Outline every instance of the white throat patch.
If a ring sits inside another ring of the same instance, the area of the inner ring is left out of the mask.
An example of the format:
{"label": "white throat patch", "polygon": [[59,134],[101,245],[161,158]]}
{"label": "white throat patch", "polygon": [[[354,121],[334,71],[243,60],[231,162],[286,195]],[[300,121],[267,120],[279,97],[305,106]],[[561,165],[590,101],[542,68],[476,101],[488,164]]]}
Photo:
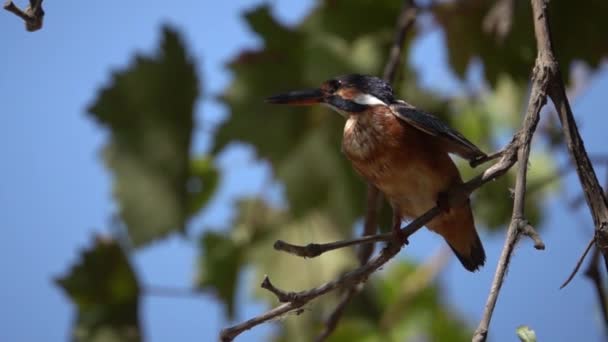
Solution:
{"label": "white throat patch", "polygon": [[370,105],[368,106],[377,105],[386,105],[386,103],[374,96],[369,94],[361,93],[354,97],[352,100],[354,102],[361,105]]}

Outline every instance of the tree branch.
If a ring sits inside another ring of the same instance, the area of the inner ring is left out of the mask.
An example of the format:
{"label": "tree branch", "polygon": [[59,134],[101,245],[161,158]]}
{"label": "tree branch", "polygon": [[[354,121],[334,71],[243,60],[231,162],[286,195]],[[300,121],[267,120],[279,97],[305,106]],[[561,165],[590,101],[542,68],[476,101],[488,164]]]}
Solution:
{"label": "tree branch", "polygon": [[602,314],[604,321],[604,327],[608,333],[608,304],[606,301],[606,296],[601,276],[599,270],[599,264],[600,256],[599,249],[595,248],[593,253],[589,264],[585,272],[585,274],[592,282],[596,291]]}
{"label": "tree branch", "polygon": [[7,0],[3,6],[4,9],[14,14],[19,17],[25,22],[26,30],[31,32],[36,31],[42,28],[43,22],[43,18],[45,13],[42,7],[42,0],[29,0],[30,5],[23,10],[16,6],[11,0]]}
{"label": "tree branch", "polygon": [[[412,0],[405,0],[401,11],[397,21],[393,43],[389,52],[389,56],[383,72],[383,79],[392,84],[394,81],[402,59],[401,57],[407,32],[413,27],[418,10]],[[382,206],[382,196],[377,188],[372,183],[367,183],[366,210],[364,221],[364,225],[363,236],[375,234],[377,230],[377,222],[378,214]],[[361,247],[358,254],[361,265],[368,261],[373,251],[374,245],[369,244]]]}
{"label": "tree branch", "polygon": [[[528,162],[532,138],[536,129],[540,116],[540,111],[546,102],[546,93],[548,77],[538,57],[532,78],[533,84],[527,110],[522,129],[515,137],[518,152],[519,166],[516,181],[512,216],[505,241],[488,297],[482,318],[472,340],[476,342],[486,340],[489,326],[496,303],[513,250],[524,228],[528,231],[528,235],[538,237],[538,235],[524,218],[525,199]],[[544,244],[537,238],[534,246],[544,248]]]}
{"label": "tree branch", "polygon": [[574,277],[580,268],[589,251],[590,251],[594,243],[594,239],[592,238],[589,242],[587,246],[576,264],[573,270],[566,280],[560,287],[560,289],[562,289],[567,286]]}
{"label": "tree branch", "polygon": [[[412,28],[416,18],[418,10],[412,0],[405,0],[401,11],[397,21],[393,43],[389,52],[389,56],[383,72],[383,80],[393,84],[400,65],[404,62],[401,57],[407,32]],[[364,222],[363,236],[371,235],[377,233],[377,220],[379,212],[382,207],[383,198],[378,189],[372,183],[367,183],[366,212]],[[362,290],[362,286],[350,287],[343,295],[339,303],[330,315],[326,321],[324,331],[315,339],[320,342],[325,340],[335,329],[345,309],[350,301]],[[364,265],[372,255],[375,244],[364,244],[359,246],[358,255],[360,264]]]}
{"label": "tree branch", "polygon": [[[366,282],[369,276],[391,259],[401,250],[401,245],[390,241],[377,256],[358,268],[345,274],[339,278],[312,289],[299,292],[288,292],[278,289],[266,278],[262,286],[272,291],[280,301],[288,301],[278,306],[249,320],[225,329],[220,332],[221,341],[230,341],[243,332],[263,323],[299,309],[316,298],[339,288],[350,288]],[[472,192],[483,185],[503,175],[513,166],[517,159],[518,141],[514,139],[505,150],[500,160],[488,168],[476,177],[447,191],[446,196],[449,207],[461,205],[467,200]],[[435,206],[402,228],[403,235],[408,238],[442,211],[439,207]]]}
{"label": "tree branch", "polygon": [[571,159],[575,165],[578,176],[582,186],[586,201],[592,215],[595,227],[596,245],[602,253],[606,269],[608,270],[608,204],[586,151],[571,110],[566,94],[563,79],[553,52],[548,17],[547,3],[542,0],[532,0],[536,36],[539,47],[539,57],[549,72],[550,84],[547,93],[554,105],[562,126],[562,130]]}
{"label": "tree branch", "polygon": [[[526,122],[533,118],[537,121],[540,108],[545,104],[547,96],[551,98],[557,110],[568,149],[575,166],[584,190],[585,197],[592,214],[596,228],[596,246],[601,249],[608,269],[608,213],[606,200],[585,150],[583,142],[577,129],[565,91],[565,88],[558,64],[554,56],[548,20],[547,0],[531,0],[535,34],[538,52],[533,75],[533,87]],[[510,258],[512,251],[522,227],[523,209],[523,201],[525,197],[525,181],[529,143],[524,143],[520,150],[520,166],[516,184],[516,190],[513,214],[507,237],[491,289],[483,316],[473,338],[473,341],[485,341],[491,317]],[[527,141],[531,140],[532,133]],[[530,116],[531,111],[535,116]]]}

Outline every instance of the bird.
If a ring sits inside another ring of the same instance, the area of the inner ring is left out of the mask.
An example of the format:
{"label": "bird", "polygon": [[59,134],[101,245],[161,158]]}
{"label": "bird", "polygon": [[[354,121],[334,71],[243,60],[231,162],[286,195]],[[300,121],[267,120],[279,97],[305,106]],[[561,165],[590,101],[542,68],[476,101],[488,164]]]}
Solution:
{"label": "bird", "polygon": [[330,79],[322,83],[319,88],[286,92],[266,98],[266,103],[296,105],[325,105],[346,118],[341,147],[343,153],[360,176],[380,190],[393,209],[393,231],[397,236],[401,231],[401,224],[404,219],[414,219],[436,205],[443,209],[440,214],[426,224],[427,228],[443,237],[466,270],[474,272],[483,266],[486,258],[484,248],[476,230],[469,199],[462,205],[445,208],[445,194],[449,188],[463,183],[460,173],[450,156],[455,154],[469,161],[482,159],[487,155],[461,134],[433,115],[425,112],[402,100],[396,99],[391,85],[379,77],[357,74],[349,74]]}

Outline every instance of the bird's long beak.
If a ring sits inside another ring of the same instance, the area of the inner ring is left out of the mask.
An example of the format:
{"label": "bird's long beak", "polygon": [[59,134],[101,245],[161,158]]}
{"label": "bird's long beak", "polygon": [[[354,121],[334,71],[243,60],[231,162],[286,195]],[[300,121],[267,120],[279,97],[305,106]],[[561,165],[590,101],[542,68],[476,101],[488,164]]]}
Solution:
{"label": "bird's long beak", "polygon": [[324,95],[321,89],[310,89],[308,90],[294,91],[273,96],[266,99],[266,102],[274,104],[303,105],[311,105],[321,103],[324,99]]}

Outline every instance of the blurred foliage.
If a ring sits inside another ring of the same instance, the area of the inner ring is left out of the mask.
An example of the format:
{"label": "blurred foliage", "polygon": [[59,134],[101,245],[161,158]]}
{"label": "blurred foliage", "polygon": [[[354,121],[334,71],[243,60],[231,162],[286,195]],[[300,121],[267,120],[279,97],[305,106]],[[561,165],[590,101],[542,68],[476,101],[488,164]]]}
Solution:
{"label": "blurred foliage", "polygon": [[[353,249],[342,249],[311,260],[281,254],[270,247],[278,239],[300,244],[336,241],[351,235],[364,213],[365,187],[340,151],[344,119],[324,107],[290,108],[267,105],[262,99],[281,91],[313,87],[334,76],[347,73],[381,74],[393,37],[394,25],[403,2],[399,0],[323,0],[298,23],[290,27],[275,19],[269,4],[244,12],[244,21],[262,42],[260,48],[243,50],[226,64],[234,78],[218,97],[231,114],[213,136],[210,155],[191,157],[190,146],[193,137],[194,105],[199,93],[197,71],[177,33],[165,27],[158,54],[153,57],[137,56],[130,67],[114,74],[109,85],[102,89],[89,109],[91,116],[110,131],[110,140],[104,150],[105,162],[114,175],[114,192],[119,208],[119,216],[134,247],[143,246],[178,230],[185,230],[189,218],[201,212],[214,194],[221,176],[213,159],[235,140],[251,145],[260,159],[269,162],[275,180],[284,185],[285,205],[279,209],[268,204],[263,196],[242,199],[235,204],[235,219],[198,236],[199,250],[195,288],[215,294],[224,307],[227,317],[234,318],[239,309],[235,296],[244,272],[254,275],[254,296],[276,306],[276,298],[257,286],[266,273],[280,289],[305,290],[334,278],[358,265]],[[506,143],[520,124],[528,90],[528,79],[536,52],[528,2],[514,1],[513,16],[502,15],[513,24],[500,37],[483,27],[496,1],[436,1],[430,8],[433,27],[417,26],[409,33],[403,52],[406,57],[412,41],[426,35],[419,27],[443,29],[451,69],[463,78],[473,60],[480,63],[489,86],[473,93],[441,95],[420,87],[417,73],[404,62],[393,85],[399,96],[444,119],[487,152],[494,151]],[[425,266],[402,260],[394,260],[386,270],[373,275],[364,291],[349,306],[331,341],[368,341],[403,340],[468,341],[472,332],[466,321],[444,304],[434,274]],[[127,257],[114,241],[98,240],[68,275],[57,281],[78,307],[74,338],[94,341],[138,340],[140,336],[137,311],[139,285]],[[602,16],[608,9],[608,2],[592,1],[583,6],[567,1],[550,3],[558,58],[566,71],[576,59],[595,67],[606,53],[607,30]],[[511,216],[513,176],[512,172],[476,192],[472,199],[477,225],[495,231],[503,229]],[[278,341],[312,341],[341,295],[335,292],[309,306],[296,318],[286,318],[272,338]],[[551,153],[560,140],[549,136],[547,149],[534,147],[529,182],[542,183],[556,171]],[[537,228],[544,218],[543,204],[557,187],[541,187],[527,194],[526,216]],[[465,180],[480,172],[457,159]],[[386,204],[380,221],[382,229],[387,229],[390,215]]]}
{"label": "blurred foliage", "polygon": [[[446,1],[434,6],[433,13],[436,20],[445,33],[450,65],[457,74],[463,77],[469,65],[475,58],[479,58],[483,65],[485,78],[494,86],[501,75],[506,75],[519,82],[525,83],[529,78],[536,54],[536,44],[533,32],[532,10],[529,1],[513,1],[513,16],[499,19],[512,21],[511,29],[502,39],[482,27],[489,12],[499,1],[471,0],[469,1]],[[569,70],[573,62],[582,60],[595,69],[608,53],[608,45],[596,43],[608,41],[608,24],[602,15],[608,11],[608,2],[593,0],[582,5],[575,1],[555,1],[550,4],[550,21],[556,55],[564,71]],[[565,72],[564,77],[568,78],[569,73]]]}
{"label": "blurred foliage", "polygon": [[535,332],[529,326],[523,325],[518,327],[516,331],[517,335],[522,342],[536,342],[537,340]]}
{"label": "blurred foliage", "polygon": [[[329,340],[334,341],[434,341],[464,341],[470,339],[472,331],[458,315],[450,311],[441,300],[440,291],[435,282],[435,277],[442,269],[444,262],[431,259],[427,264],[419,265],[401,261],[396,261],[389,266],[385,274],[371,285],[363,296],[356,299],[353,303],[352,308],[348,309],[341,324]],[[371,313],[367,306],[357,310],[357,305],[374,297],[375,306]]]}
{"label": "blurred foliage", "polygon": [[141,341],[141,335],[138,314],[138,310],[140,289],[134,272],[128,260],[121,247],[115,241],[102,238],[96,238],[94,245],[90,248],[82,252],[80,261],[71,268],[67,275],[56,279],[57,283],[77,306],[79,311],[71,334],[74,341],[108,342],[113,341]]}
{"label": "blurred foliage", "polygon": [[126,225],[133,246],[142,246],[175,230],[184,229],[188,213],[201,207],[209,196],[206,185],[199,187],[201,194],[187,192],[189,178],[194,170],[195,179],[211,175],[216,178],[210,166],[198,160],[192,167],[189,155],[193,124],[193,107],[198,94],[198,83],[195,68],[176,32],[165,27],[159,55],[153,58],[137,56],[130,69],[114,73],[111,84],[102,90],[89,109],[92,116],[101,124],[108,127],[111,133],[110,141],[103,151],[107,165],[115,174],[114,192],[120,208],[120,216]]}
{"label": "blurred foliage", "polygon": [[[279,233],[282,239],[290,241],[303,241],[330,242],[342,237],[331,225],[328,217],[317,213],[295,220],[285,210],[275,209],[258,199],[243,199],[237,204],[239,214],[231,224],[232,230],[230,234],[226,235],[211,231],[205,233],[201,240],[202,253],[199,259],[199,268],[197,280],[199,288],[212,290],[225,303],[227,312],[231,318],[234,314],[234,299],[238,274],[248,266],[254,266],[257,273],[254,279],[262,279],[267,270],[273,270],[272,281],[280,287],[303,290],[332,279],[336,274],[356,265],[356,259],[352,250],[338,250],[329,257],[321,257],[309,260],[293,256],[285,256],[280,252],[274,251],[271,247]],[[269,300],[275,299],[265,290],[256,290],[257,295]]]}

